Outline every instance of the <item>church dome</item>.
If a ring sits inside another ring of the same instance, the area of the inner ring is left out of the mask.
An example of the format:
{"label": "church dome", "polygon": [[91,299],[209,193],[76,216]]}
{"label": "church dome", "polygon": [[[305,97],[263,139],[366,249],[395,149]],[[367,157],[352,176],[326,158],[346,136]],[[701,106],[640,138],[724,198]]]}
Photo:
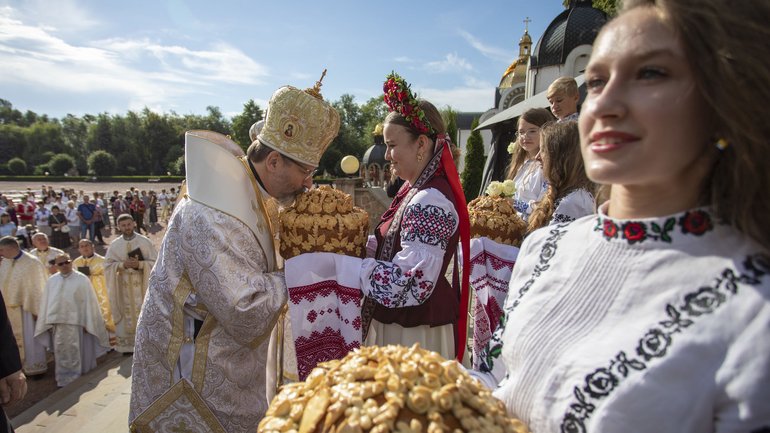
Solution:
{"label": "church dome", "polygon": [[374,144],[367,149],[362,159],[363,166],[367,167],[371,164],[377,164],[381,167],[388,163],[385,158],[386,148],[383,133],[383,124],[377,124],[373,133],[373,138]]}
{"label": "church dome", "polygon": [[527,29],[521,38],[519,44],[519,57],[511,63],[511,64],[504,73],[498,86],[500,89],[513,87],[514,85],[525,82],[527,69],[527,65],[531,52],[532,41]]}
{"label": "church dome", "polygon": [[572,0],[569,7],[555,18],[549,25],[533,51],[531,59],[532,67],[541,67],[564,64],[568,56],[573,49],[581,45],[592,45],[600,29],[608,20],[607,16],[603,11],[593,8],[590,0]]}
{"label": "church dome", "polygon": [[502,89],[511,87],[516,84],[520,83],[524,83],[526,79],[527,63],[527,59],[517,59],[510,65],[503,75],[503,76],[498,87]]}

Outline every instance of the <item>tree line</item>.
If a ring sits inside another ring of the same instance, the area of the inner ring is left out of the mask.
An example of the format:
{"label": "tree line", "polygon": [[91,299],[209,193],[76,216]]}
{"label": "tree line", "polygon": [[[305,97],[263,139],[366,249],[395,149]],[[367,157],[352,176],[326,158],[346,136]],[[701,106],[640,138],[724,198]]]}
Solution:
{"label": "tree line", "polygon": [[[129,111],[124,114],[99,113],[80,116],[67,114],[62,120],[30,111],[23,113],[6,100],[0,98],[0,174],[21,175],[62,175],[66,174],[103,176],[120,175],[184,175],[184,134],[186,130],[201,129],[215,131],[229,136],[245,150],[250,144],[249,129],[253,123],[263,118],[264,110],[251,99],[246,102],[241,113],[229,119],[215,106],[207,106],[205,115],[168,113],[157,113],[146,108],[140,111]],[[345,94],[332,104],[340,114],[341,125],[339,134],[321,160],[320,170],[331,175],[341,175],[339,160],[350,153],[360,159],[365,151],[373,142],[371,134],[376,124],[384,119],[386,108],[381,98],[373,98],[362,104],[357,103],[352,95]]]}

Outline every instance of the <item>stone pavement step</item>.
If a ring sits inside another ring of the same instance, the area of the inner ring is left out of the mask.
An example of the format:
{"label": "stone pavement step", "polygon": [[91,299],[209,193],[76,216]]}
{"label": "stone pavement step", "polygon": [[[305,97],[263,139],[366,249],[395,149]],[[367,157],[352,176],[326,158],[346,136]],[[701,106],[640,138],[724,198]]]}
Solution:
{"label": "stone pavement step", "polygon": [[12,423],[18,433],[93,433],[97,432],[128,433],[127,421],[128,417],[131,381],[130,377],[132,357],[119,357],[101,366],[78,379],[66,387],[58,390],[50,396],[31,407],[13,419]]}

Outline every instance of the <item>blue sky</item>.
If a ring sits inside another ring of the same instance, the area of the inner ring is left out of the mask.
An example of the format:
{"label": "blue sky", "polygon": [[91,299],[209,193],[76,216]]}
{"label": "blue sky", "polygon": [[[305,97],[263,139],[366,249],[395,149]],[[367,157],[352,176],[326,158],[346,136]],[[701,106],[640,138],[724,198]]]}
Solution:
{"label": "blue sky", "polygon": [[394,69],[407,79],[419,94],[441,107],[449,105],[460,111],[484,111],[492,106],[494,88],[508,65],[518,54],[518,42],[524,30],[524,18],[530,17],[529,32],[535,44],[551,20],[563,10],[562,0],[422,1],[278,1],[88,0],[0,0],[0,98],[11,101],[15,108],[61,118],[68,113],[79,115],[105,112],[119,114],[148,107],[154,111],[203,114],[208,105],[218,106],[227,117],[237,114],[250,97],[264,108],[274,89],[286,84],[304,88],[312,85],[325,67],[329,69],[321,92],[331,101],[348,92],[360,103],[380,94],[383,77]]}

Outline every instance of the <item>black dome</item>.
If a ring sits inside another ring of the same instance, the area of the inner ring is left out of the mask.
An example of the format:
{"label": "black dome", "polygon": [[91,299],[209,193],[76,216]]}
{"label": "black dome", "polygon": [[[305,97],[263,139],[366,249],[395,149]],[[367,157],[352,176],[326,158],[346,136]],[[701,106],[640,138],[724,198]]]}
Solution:
{"label": "black dome", "polygon": [[374,145],[368,148],[364,155],[362,159],[362,166],[367,167],[371,164],[375,163],[382,167],[388,162],[385,159],[386,147],[382,136],[375,136],[374,141]]}
{"label": "black dome", "polygon": [[591,7],[591,1],[572,1],[570,8],[564,11],[553,20],[537,43],[531,58],[531,67],[541,67],[564,64],[569,53],[579,45],[592,45],[600,29],[608,21],[607,16],[603,11]]}

